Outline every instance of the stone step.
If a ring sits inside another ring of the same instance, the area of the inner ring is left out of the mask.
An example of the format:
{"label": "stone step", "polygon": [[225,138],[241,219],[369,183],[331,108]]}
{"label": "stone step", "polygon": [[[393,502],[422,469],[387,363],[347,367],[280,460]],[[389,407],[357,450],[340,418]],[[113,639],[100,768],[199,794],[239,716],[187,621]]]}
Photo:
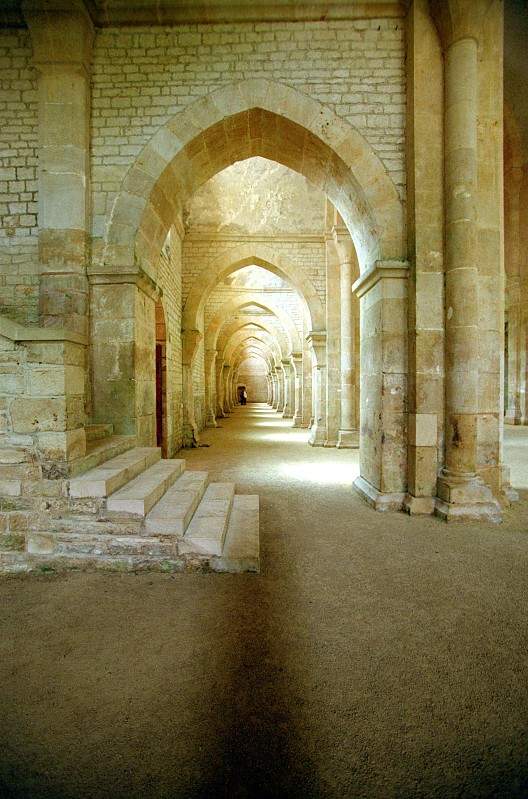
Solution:
{"label": "stone step", "polygon": [[90,470],[79,477],[71,479],[69,489],[72,498],[106,497],[124,486],[128,482],[161,459],[161,448],[140,448],[136,447],[121,454]]}
{"label": "stone step", "polygon": [[165,494],[145,518],[145,531],[150,534],[183,536],[192,518],[195,511],[203,496],[208,484],[208,472],[186,471]]}
{"label": "stone step", "polygon": [[27,539],[27,551],[30,556],[37,555],[60,557],[116,557],[139,556],[143,558],[154,557],[163,557],[172,558],[175,553],[175,543],[169,540],[161,540],[153,536],[147,537],[143,536],[123,535],[114,536],[105,532],[94,534],[84,531],[80,533],[65,533],[61,532],[45,533],[29,533]]}
{"label": "stone step", "polygon": [[86,442],[91,442],[96,441],[110,437],[113,433],[113,424],[89,424],[91,425],[85,425]]}
{"label": "stone step", "polygon": [[76,534],[97,535],[102,534],[116,536],[140,536],[144,534],[144,521],[142,517],[136,516],[115,517],[111,519],[105,517],[105,509],[102,516],[96,517],[91,517],[87,514],[69,513],[65,516],[50,521],[47,526],[42,525],[34,531],[45,534],[48,529],[52,529],[53,533],[69,535]]}
{"label": "stone step", "polygon": [[79,476],[107,461],[135,447],[136,443],[136,436],[129,436],[113,435],[106,438],[87,443],[87,450],[84,456],[72,462],[70,470],[71,477]]}
{"label": "stone step", "polygon": [[145,516],[154,506],[185,470],[185,461],[180,459],[163,459],[156,463],[110,496],[107,500],[106,506],[108,511],[124,513],[141,516]]}
{"label": "stone step", "polygon": [[232,508],[222,554],[212,559],[210,564],[212,569],[219,572],[253,572],[258,573],[260,569],[259,546],[259,495],[234,495]]}
{"label": "stone step", "polygon": [[217,555],[221,555],[233,502],[235,483],[212,483],[208,487],[187,529],[184,539],[179,543],[179,554],[194,553]]}

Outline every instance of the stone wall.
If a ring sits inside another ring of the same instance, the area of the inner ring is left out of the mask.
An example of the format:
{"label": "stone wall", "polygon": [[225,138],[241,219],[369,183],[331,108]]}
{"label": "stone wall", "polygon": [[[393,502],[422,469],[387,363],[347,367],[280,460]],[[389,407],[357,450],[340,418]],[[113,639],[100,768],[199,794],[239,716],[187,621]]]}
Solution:
{"label": "stone wall", "polygon": [[38,320],[38,233],[37,144],[38,130],[36,72],[32,64],[32,48],[28,30],[2,30],[0,34],[0,279],[0,314],[25,324],[36,324]]}
{"label": "stone wall", "polygon": [[260,359],[252,357],[242,362],[238,376],[237,385],[245,385],[248,397],[246,401],[250,402],[267,402],[268,397],[266,376],[267,370],[264,362]]}
{"label": "stone wall", "polygon": [[35,327],[29,328],[0,318],[0,546],[4,549],[23,549],[26,532],[36,514],[41,513],[45,519],[51,508],[63,504],[67,495],[66,481],[82,461],[86,452],[84,405],[84,375],[85,347],[79,336]]}
{"label": "stone wall", "polygon": [[404,154],[405,102],[404,19],[371,19],[354,21],[209,25],[191,25],[171,28],[103,29],[97,32],[93,56],[92,143],[93,235],[101,239],[124,174],[153,134],[173,116],[194,100],[228,83],[251,78],[264,78],[289,85],[323,103],[361,132],[379,156],[403,196],[405,187]]}

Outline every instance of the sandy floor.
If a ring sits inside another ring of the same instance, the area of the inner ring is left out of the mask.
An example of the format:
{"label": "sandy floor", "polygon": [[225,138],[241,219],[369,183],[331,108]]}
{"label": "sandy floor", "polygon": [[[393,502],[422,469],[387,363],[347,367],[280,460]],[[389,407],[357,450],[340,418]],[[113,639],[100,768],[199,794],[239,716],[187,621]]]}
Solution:
{"label": "sandy floor", "polygon": [[[527,632],[528,494],[509,512],[502,526],[447,526],[438,520],[409,518],[402,514],[377,515],[361,503],[349,486],[358,469],[356,452],[307,448],[305,431],[295,431],[269,410],[248,405],[203,437],[212,446],[187,453],[189,468],[209,468],[213,478],[235,479],[240,492],[259,492],[261,500],[262,575],[179,575],[73,574],[2,578],[0,582],[0,797],[100,798],[311,797],[400,797],[526,797],[528,793],[528,637]],[[528,489],[528,436],[513,430],[508,448],[517,482]]]}

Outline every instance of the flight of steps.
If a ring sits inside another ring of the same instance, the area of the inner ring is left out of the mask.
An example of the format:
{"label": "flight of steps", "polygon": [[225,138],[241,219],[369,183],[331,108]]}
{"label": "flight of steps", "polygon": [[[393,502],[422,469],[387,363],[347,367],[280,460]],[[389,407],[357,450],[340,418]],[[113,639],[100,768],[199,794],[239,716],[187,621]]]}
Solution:
{"label": "flight of steps", "polygon": [[149,569],[167,571],[199,570],[259,572],[259,516],[258,495],[235,495],[235,483],[209,483],[207,472],[186,471],[184,459],[161,459],[161,450],[157,448],[133,447],[71,479],[67,512],[42,518],[27,535],[27,556],[30,563],[125,570]]}

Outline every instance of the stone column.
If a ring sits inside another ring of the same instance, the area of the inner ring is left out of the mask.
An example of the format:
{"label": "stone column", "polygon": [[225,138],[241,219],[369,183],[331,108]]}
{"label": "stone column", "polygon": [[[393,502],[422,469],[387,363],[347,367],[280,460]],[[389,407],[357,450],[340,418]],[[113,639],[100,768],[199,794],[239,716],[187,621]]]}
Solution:
{"label": "stone column", "polygon": [[283,365],[282,360],[277,369],[277,376],[279,379],[279,403],[277,406],[277,413],[284,414],[284,407],[286,403],[286,373]]}
{"label": "stone column", "polygon": [[217,418],[221,418],[225,417],[224,404],[223,368],[224,364],[223,359],[220,359],[217,354],[216,365],[216,412]]}
{"label": "stone column", "polygon": [[312,373],[313,375],[311,348],[307,339],[306,330],[303,339],[302,383],[302,427],[310,429],[314,421],[313,404]]}
{"label": "stone column", "polygon": [[408,266],[405,261],[378,262],[355,282],[353,289],[360,299],[361,346],[360,475],[353,484],[356,489],[368,503],[378,510],[401,510],[407,487],[407,286]]}
{"label": "stone column", "polygon": [[[326,413],[325,427],[326,433],[325,447],[333,447],[337,445],[340,422],[341,408],[341,348],[340,335],[341,323],[340,272],[339,261],[331,226],[325,234],[326,274],[326,330],[327,334],[326,343],[326,395],[325,399]],[[333,208],[328,202],[327,227],[336,213]]]}
{"label": "stone column", "polygon": [[298,352],[292,352],[290,357],[293,374],[293,388],[294,402],[293,423],[293,427],[302,427],[302,388],[303,360],[302,353]]}
{"label": "stone column", "polygon": [[438,34],[430,14],[427,0],[413,0],[407,15],[407,115],[406,138],[407,194],[407,236],[410,267],[408,285],[409,374],[408,395],[409,427],[408,456],[408,490],[404,506],[410,514],[433,514],[435,505],[439,459],[443,454],[444,430],[444,243],[443,158],[443,56]]}
{"label": "stone column", "polygon": [[193,367],[198,352],[198,348],[203,336],[199,330],[182,330],[182,380],[184,413],[183,420],[183,446],[188,447],[194,447],[199,445],[199,433],[198,426],[195,415],[193,373]]}
{"label": "stone column", "polygon": [[267,403],[268,405],[272,405],[273,399],[273,391],[271,373],[269,371],[266,377],[267,383]]}
{"label": "stone column", "polygon": [[313,331],[308,334],[307,339],[311,347],[312,359],[312,382],[314,417],[314,421],[311,427],[309,442],[310,446],[324,446],[327,439],[326,428],[326,331]]}
{"label": "stone column", "polygon": [[232,365],[229,365],[226,371],[225,376],[226,386],[225,393],[227,410],[230,414],[233,409],[234,405],[233,400],[232,383],[233,375],[233,369]]}
{"label": "stone column", "polygon": [[352,290],[352,284],[359,273],[355,249],[348,231],[335,227],[333,231],[334,239],[339,257],[340,275],[340,301],[341,313],[340,326],[341,348],[340,368],[341,384],[340,422],[337,444],[337,448],[357,448],[359,444],[359,432],[356,425],[355,346],[355,335],[354,300]]}
{"label": "stone column", "polygon": [[221,378],[222,382],[222,406],[225,416],[229,415],[230,410],[229,395],[229,383],[228,378],[230,370],[230,365],[224,362],[222,370],[222,374]]}
{"label": "stone column", "polygon": [[446,424],[445,465],[438,480],[436,512],[447,521],[482,518],[496,521],[500,520],[500,508],[491,491],[477,474],[477,444],[479,416],[479,310],[479,243],[477,235],[478,177],[477,154],[478,89],[478,44],[482,19],[489,5],[488,0],[459,0],[439,4],[438,21],[445,50],[445,144],[444,148],[446,265],[445,269],[446,391]]}
{"label": "stone column", "polygon": [[277,411],[279,400],[279,389],[278,380],[277,369],[274,365],[271,370],[272,383],[273,387],[272,408]]}
{"label": "stone column", "polygon": [[295,391],[295,380],[294,371],[290,360],[282,360],[282,366],[284,375],[285,395],[283,415],[283,418],[293,418],[294,413]]}
{"label": "stone column", "polygon": [[75,0],[29,0],[23,3],[24,14],[32,37],[34,60],[39,76],[38,92],[39,104],[39,146],[38,153],[39,201],[40,319],[43,326],[64,326],[84,335],[88,335],[88,285],[86,270],[90,236],[90,171],[89,166],[90,66],[94,29],[83,3]]}
{"label": "stone column", "polygon": [[205,354],[206,408],[206,427],[216,427],[216,367],[217,349],[206,349]]}
{"label": "stone column", "polygon": [[522,305],[520,281],[517,276],[508,278],[507,291],[507,322],[508,326],[507,349],[508,358],[507,367],[507,389],[505,421],[508,424],[517,425],[526,423],[523,413],[523,407],[522,396],[524,392],[522,369],[523,332],[522,327]]}

